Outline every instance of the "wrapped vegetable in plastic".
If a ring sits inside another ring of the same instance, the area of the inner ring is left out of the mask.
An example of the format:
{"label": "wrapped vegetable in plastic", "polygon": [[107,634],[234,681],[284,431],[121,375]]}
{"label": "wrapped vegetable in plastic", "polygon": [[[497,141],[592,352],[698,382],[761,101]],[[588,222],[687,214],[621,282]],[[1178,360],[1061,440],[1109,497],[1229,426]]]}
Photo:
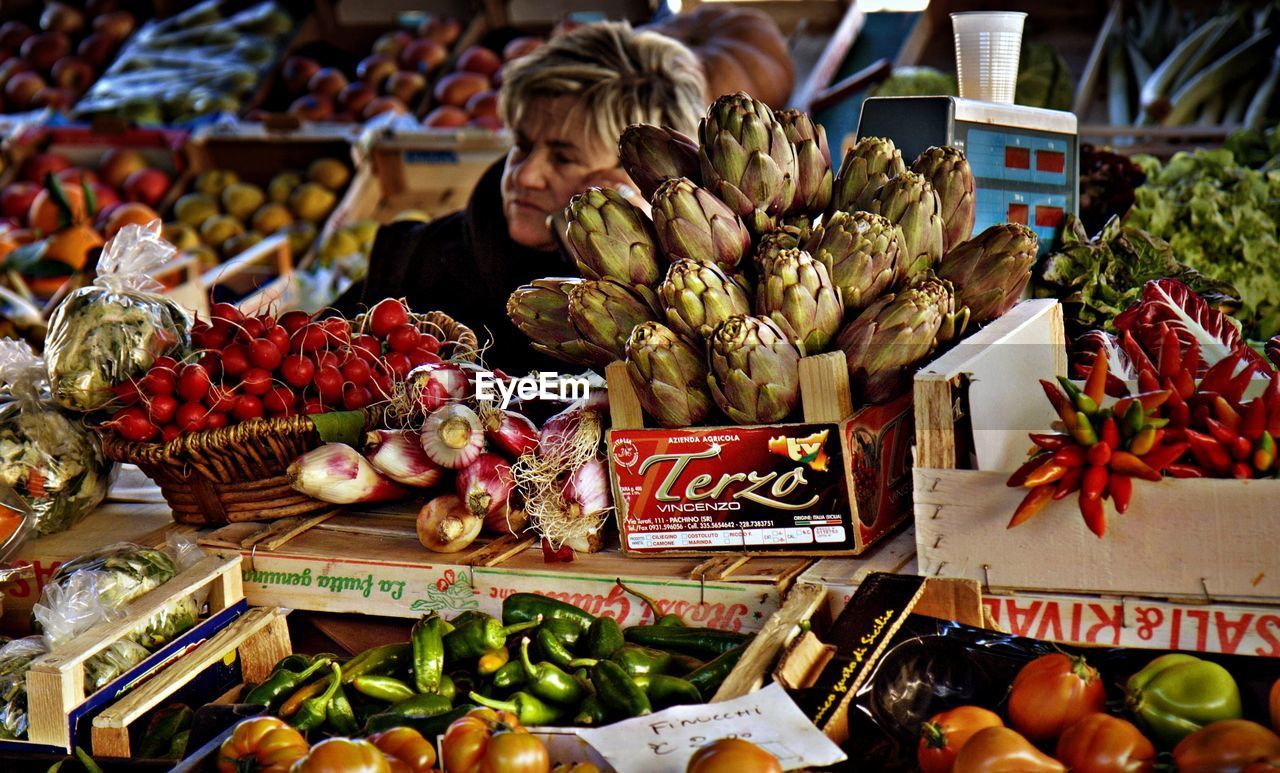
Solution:
{"label": "wrapped vegetable in plastic", "polygon": [[105,247],[94,284],[71,293],[55,310],[50,321],[45,354],[53,397],[65,407],[89,412],[109,406],[114,397],[113,388],[132,378],[140,378],[158,357],[186,347],[192,322],[184,308],[158,293],[162,286],[147,273],[174,259],[176,249],[161,238],[157,222],[155,228],[127,225]]}
{"label": "wrapped vegetable in plastic", "polygon": [[44,639],[38,635],[9,641],[0,650],[0,739],[7,740],[25,739],[28,727],[26,676],[32,661],[48,652]]}
{"label": "wrapped vegetable in plastic", "polygon": [[[27,501],[12,488],[0,481],[0,584],[22,571],[21,567],[5,565],[7,561],[16,554],[18,550],[31,535],[35,528],[36,516]],[[6,637],[0,637],[0,647],[10,640]]]}
{"label": "wrapped vegetable in plastic", "polygon": [[[5,338],[0,341],[0,386],[13,398],[0,406],[0,481],[22,497],[34,513],[36,530],[42,535],[64,531],[95,508],[106,497],[113,466],[104,456],[96,437],[48,399],[45,366],[25,343]],[[6,541],[19,520],[7,518],[0,510],[0,561]]]}

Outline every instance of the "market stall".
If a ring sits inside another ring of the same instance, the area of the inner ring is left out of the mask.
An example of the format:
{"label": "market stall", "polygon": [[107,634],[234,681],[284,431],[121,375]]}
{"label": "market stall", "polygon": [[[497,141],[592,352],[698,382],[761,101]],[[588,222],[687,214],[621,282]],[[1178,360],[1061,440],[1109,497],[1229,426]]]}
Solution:
{"label": "market stall", "polygon": [[[934,1],[911,17],[827,1],[655,4],[642,2],[204,3],[32,3],[0,8],[1,98],[0,241],[0,765],[6,769],[589,772],[848,770],[999,771],[1237,771],[1280,767],[1280,590],[1274,544],[1280,472],[1280,134],[1275,5],[1102,1],[1069,7]],[[592,175],[537,221],[549,269],[511,271],[498,299],[503,333],[481,315],[500,269],[441,223],[507,231],[507,182],[538,144],[525,123],[504,127],[499,97],[509,74],[607,18],[683,44],[706,89],[693,127],[624,122],[612,181]],[[392,293],[338,300],[369,280],[370,256],[428,234],[416,259],[448,266],[441,305],[414,303],[423,262],[401,269]],[[486,183],[504,220],[480,219]]]}

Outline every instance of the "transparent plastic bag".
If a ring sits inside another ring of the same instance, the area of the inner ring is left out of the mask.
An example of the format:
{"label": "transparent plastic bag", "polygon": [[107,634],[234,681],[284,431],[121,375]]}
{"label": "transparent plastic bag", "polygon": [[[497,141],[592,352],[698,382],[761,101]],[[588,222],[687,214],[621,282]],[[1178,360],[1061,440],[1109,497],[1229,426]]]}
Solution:
{"label": "transparent plastic bag", "polygon": [[[28,502],[13,489],[0,481],[0,584],[14,578],[22,571],[22,567],[6,564],[30,537],[35,529],[36,517]],[[0,644],[7,643],[8,639],[4,639]]]}
{"label": "transparent plastic bag", "polygon": [[161,238],[158,222],[146,227],[128,224],[109,242],[100,259],[94,284],[71,293],[55,310],[50,321],[45,354],[52,394],[61,405],[74,410],[93,411],[109,406],[114,397],[113,387],[143,375],[157,357],[186,348],[192,321],[187,311],[173,301],[159,294],[162,287],[148,273],[173,259],[177,250]]}
{"label": "transparent plastic bag", "polygon": [[33,636],[10,641],[0,648],[0,739],[7,740],[26,739],[28,727],[26,676],[32,662],[49,651],[41,636]]}
{"label": "transparent plastic bag", "polygon": [[[35,530],[42,535],[64,531],[97,507],[107,495],[114,466],[104,455],[97,438],[47,397],[47,378],[44,364],[25,343],[9,339],[0,340],[0,387],[13,398],[0,407],[0,482],[17,492],[33,510]],[[8,522],[0,511],[0,561],[4,561]]]}

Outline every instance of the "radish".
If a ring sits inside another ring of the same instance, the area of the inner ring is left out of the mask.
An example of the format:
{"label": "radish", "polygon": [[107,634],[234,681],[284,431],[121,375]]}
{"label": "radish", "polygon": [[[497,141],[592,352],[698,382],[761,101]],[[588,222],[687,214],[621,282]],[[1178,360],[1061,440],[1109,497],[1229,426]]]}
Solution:
{"label": "radish", "polygon": [[369,391],[366,387],[352,383],[348,383],[344,385],[342,392],[342,404],[345,410],[357,410],[365,408],[371,402],[371,396]]}
{"label": "radish", "polygon": [[211,328],[208,324],[202,321],[197,321],[192,326],[190,330],[190,340],[193,348],[199,350],[209,348],[206,338]]}
{"label": "radish", "polygon": [[167,424],[174,419],[179,403],[177,399],[168,395],[161,395],[151,399],[147,409],[150,420],[159,426]]}
{"label": "radish", "polygon": [[441,347],[441,341],[433,334],[423,332],[420,336],[417,348],[421,349],[432,354],[437,354]]}
{"label": "radish", "polygon": [[181,428],[175,424],[169,424],[162,428],[161,433],[161,438],[164,443],[170,443],[182,434]]}
{"label": "radish", "polygon": [[210,310],[210,315],[212,320],[222,320],[229,323],[233,326],[240,326],[245,320],[244,314],[234,305],[229,303],[214,303]]}
{"label": "radish", "polygon": [[271,388],[262,399],[263,407],[274,414],[279,414],[291,410],[297,402],[297,395],[286,386],[280,385]]}
{"label": "radish", "polygon": [[450,469],[462,469],[475,460],[484,449],[484,437],[479,418],[473,410],[459,403],[451,403],[435,410],[427,417],[422,434],[422,445],[428,457],[437,464]]}
{"label": "radish", "polygon": [[423,488],[431,487],[439,481],[443,473],[443,469],[430,460],[423,449],[419,433],[406,430],[374,430],[366,436],[366,457],[375,468],[388,477],[401,484]]}
{"label": "radish", "polygon": [[316,399],[311,399],[304,402],[301,407],[301,413],[305,415],[320,414],[327,413],[329,409],[324,403]]}
{"label": "radish", "polygon": [[165,370],[176,371],[178,363],[174,358],[167,356],[161,356],[154,360],[151,367],[152,370],[161,369]]}
{"label": "radish", "polygon": [[187,364],[181,367],[177,383],[177,394],[188,403],[195,403],[201,401],[208,392],[211,385],[210,373],[198,364]]}
{"label": "radish", "polygon": [[509,411],[498,410],[484,413],[483,422],[486,438],[496,447],[514,459],[522,455],[534,451],[537,447],[539,436],[538,429],[531,420],[521,414]]}
{"label": "radish", "polygon": [[389,348],[396,352],[407,353],[418,347],[421,339],[421,335],[415,326],[406,323],[393,328],[386,337]]}
{"label": "radish", "polygon": [[158,428],[141,408],[137,406],[118,411],[105,425],[112,428],[126,440],[133,442],[151,442],[158,433]]}
{"label": "radish", "polygon": [[403,353],[394,351],[387,354],[383,359],[388,370],[398,379],[404,379],[413,367],[408,356]]}
{"label": "radish", "polygon": [[141,393],[139,389],[139,382],[131,379],[111,387],[116,402],[122,407],[132,406],[139,402],[141,398]]}
{"label": "radish", "polygon": [[442,359],[434,352],[421,348],[416,348],[408,354],[411,365],[415,368],[427,365],[437,365],[442,363]]}
{"label": "radish", "polygon": [[381,475],[366,459],[349,446],[338,443],[328,443],[301,456],[288,467],[286,473],[293,488],[318,500],[335,504],[348,504],[390,501],[406,497],[410,492]]}
{"label": "radish", "polygon": [[431,500],[419,512],[416,523],[416,528],[421,544],[430,550],[445,553],[457,552],[466,548],[477,538],[483,525],[483,520],[470,512],[460,498],[454,495],[442,495]]}
{"label": "radish", "polygon": [[171,369],[158,369],[154,367],[145,374],[138,384],[138,389],[144,396],[151,397],[174,394],[177,384],[176,373]]}
{"label": "radish", "polygon": [[481,453],[469,464],[460,470],[455,480],[457,492],[471,513],[483,519],[488,516],[507,506],[514,486],[514,480],[510,464],[500,457],[491,453]]}
{"label": "radish", "polygon": [[290,333],[284,328],[276,325],[267,329],[263,337],[273,343],[282,356],[289,353],[291,344]]}
{"label": "radish", "polygon": [[205,419],[205,429],[218,429],[225,428],[229,422],[227,414],[219,411],[215,411],[208,414]]}
{"label": "radish", "polygon": [[250,362],[247,347],[238,343],[227,347],[222,351],[221,358],[223,372],[228,376],[235,377],[241,376],[252,366]]}
{"label": "radish", "polygon": [[379,338],[385,338],[390,332],[395,327],[409,322],[409,314],[407,309],[402,301],[394,299],[384,299],[374,306],[369,313],[369,327],[373,334]]}
{"label": "radish", "polygon": [[222,385],[213,385],[210,389],[204,400],[209,406],[211,410],[224,413],[231,411],[235,404],[237,397],[232,389]]}
{"label": "radish", "polygon": [[388,400],[392,398],[395,392],[393,376],[388,373],[376,372],[370,377],[369,388],[371,393],[375,399],[382,400]]}
{"label": "radish", "polygon": [[371,369],[368,363],[364,360],[357,357],[353,357],[345,363],[341,369],[342,374],[345,380],[350,383],[359,386],[364,386],[368,384],[371,374]]}
{"label": "radish", "polygon": [[210,352],[203,355],[197,360],[195,364],[204,369],[209,375],[211,379],[215,379],[220,375],[222,370],[220,358],[213,353]]}
{"label": "radish", "polygon": [[344,319],[340,317],[331,317],[326,319],[321,323],[323,328],[332,342],[337,344],[339,348],[344,347],[350,343],[351,339],[351,333],[350,324]]}
{"label": "radish", "polygon": [[256,318],[251,317],[245,319],[241,326],[236,338],[247,343],[262,336],[265,330],[265,326],[261,320]]}
{"label": "radish", "polygon": [[382,355],[382,350],[380,342],[372,336],[368,335],[361,335],[351,340],[350,346],[352,352],[369,362],[375,361]]}
{"label": "radish", "polygon": [[216,350],[220,350],[226,346],[231,340],[231,333],[230,329],[224,326],[210,326],[201,340],[203,342],[197,345],[193,336],[193,344],[201,349]]}
{"label": "radish", "polygon": [[178,426],[185,432],[196,432],[204,429],[207,410],[201,403],[188,402],[180,405],[175,413],[175,420]]}
{"label": "radish", "polygon": [[269,372],[279,367],[283,359],[282,353],[275,343],[265,338],[258,338],[251,342],[248,349],[249,359],[253,366]]}
{"label": "radish", "polygon": [[242,384],[244,391],[250,394],[259,396],[264,395],[273,387],[272,378],[270,372],[262,368],[254,367],[244,373],[242,377]]}
{"label": "radish", "polygon": [[291,335],[306,325],[311,321],[310,315],[305,312],[298,310],[293,310],[287,312],[279,317],[276,324]]}
{"label": "radish", "polygon": [[313,380],[316,390],[321,401],[330,406],[336,405],[341,401],[344,381],[341,371],[337,367],[329,366],[323,366],[317,370]]}
{"label": "radish", "polygon": [[264,414],[264,410],[262,402],[258,397],[251,395],[241,395],[237,399],[232,412],[236,419],[242,422],[263,418]]}
{"label": "radish", "polygon": [[325,350],[315,354],[314,357],[317,368],[327,367],[340,368],[341,360],[335,352]]}
{"label": "radish", "polygon": [[311,359],[301,354],[294,354],[285,359],[280,366],[280,375],[288,384],[296,388],[302,388],[310,384],[316,368]]}
{"label": "radish", "polygon": [[308,324],[291,335],[291,351],[310,355],[325,349],[328,343],[328,337],[323,327],[319,324],[314,322]]}

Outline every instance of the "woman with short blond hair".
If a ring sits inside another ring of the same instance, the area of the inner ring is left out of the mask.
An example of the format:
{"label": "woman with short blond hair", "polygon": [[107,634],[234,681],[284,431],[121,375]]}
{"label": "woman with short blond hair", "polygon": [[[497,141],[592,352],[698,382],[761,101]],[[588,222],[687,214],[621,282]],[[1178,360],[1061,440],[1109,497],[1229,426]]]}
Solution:
{"label": "woman with short blond hair", "polygon": [[380,228],[371,255],[368,275],[335,304],[348,315],[387,297],[405,297],[414,310],[442,310],[493,340],[485,361],[512,373],[534,368],[555,369],[556,363],[535,353],[504,314],[510,292],[534,278],[576,274],[573,264],[560,254],[557,239],[548,228],[548,217],[561,211],[572,196],[592,186],[612,187],[641,204],[633,182],[619,164],[617,145],[622,129],[633,123],[661,124],[692,134],[705,108],[703,75],[697,58],[681,44],[655,32],[635,31],[626,23],[605,22],[583,26],[553,38],[534,52],[506,65],[500,95],[500,113],[514,134],[514,144],[503,161],[489,169],[477,185],[466,210],[426,223],[396,223]]}

